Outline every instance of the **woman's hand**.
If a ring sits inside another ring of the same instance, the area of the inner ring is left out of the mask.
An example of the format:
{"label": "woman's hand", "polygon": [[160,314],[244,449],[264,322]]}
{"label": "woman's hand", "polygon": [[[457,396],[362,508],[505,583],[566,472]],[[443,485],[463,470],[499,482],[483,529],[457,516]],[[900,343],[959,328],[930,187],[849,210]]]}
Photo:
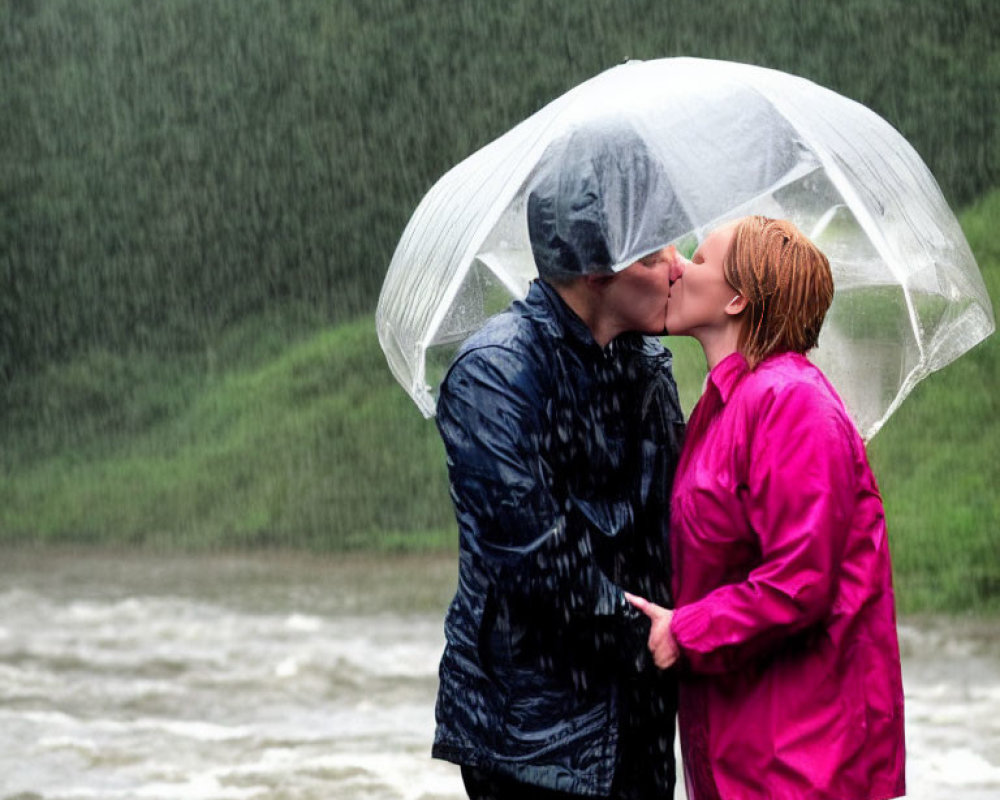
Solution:
{"label": "woman's hand", "polygon": [[678,659],[680,654],[679,647],[670,629],[673,611],[662,607],[643,598],[625,592],[625,596],[629,603],[648,617],[651,621],[651,626],[648,642],[648,646],[657,667],[665,669],[673,665]]}

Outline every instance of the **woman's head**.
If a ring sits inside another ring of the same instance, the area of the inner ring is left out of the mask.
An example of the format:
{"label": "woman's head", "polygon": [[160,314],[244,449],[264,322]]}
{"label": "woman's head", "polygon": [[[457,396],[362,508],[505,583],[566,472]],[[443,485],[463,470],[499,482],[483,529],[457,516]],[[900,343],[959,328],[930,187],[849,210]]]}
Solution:
{"label": "woman's head", "polygon": [[743,311],[738,347],[752,369],[772,353],[789,351],[804,353],[816,346],[823,321],[834,297],[834,284],[828,259],[793,223],[761,216],[751,216],[739,220],[733,228],[732,240],[723,262],[725,279],[747,303]]}
{"label": "woman's head", "polygon": [[827,258],[791,223],[753,215],[725,225],[709,233],[671,288],[667,313],[667,332],[695,336],[704,347],[711,367],[729,353],[739,349],[752,369],[772,353],[790,351],[804,353],[815,346],[822,323],[833,297],[833,282]]}

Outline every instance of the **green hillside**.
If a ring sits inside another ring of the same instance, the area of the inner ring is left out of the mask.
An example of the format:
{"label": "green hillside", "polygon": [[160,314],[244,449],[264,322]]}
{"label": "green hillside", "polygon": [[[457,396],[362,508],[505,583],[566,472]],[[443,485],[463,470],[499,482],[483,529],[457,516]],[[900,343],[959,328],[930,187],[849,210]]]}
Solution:
{"label": "green hillside", "polygon": [[[194,548],[225,548],[259,545],[334,550],[359,547],[421,549],[454,547],[454,532],[442,451],[432,421],[425,421],[386,369],[370,316],[290,342],[274,342],[271,325],[248,326],[233,335],[217,355],[230,366],[212,371],[191,363],[118,362],[106,353],[47,372],[45,384],[33,383],[39,404],[49,394],[72,398],[77,414],[57,407],[36,428],[24,423],[5,456],[6,477],[0,487],[0,535],[4,541],[80,542]],[[1000,610],[1000,503],[995,488],[1000,482],[996,450],[1000,440],[1000,402],[995,391],[1000,377],[1000,339],[994,337],[920,386],[872,443],[871,456],[885,496],[901,603],[904,610]],[[1000,227],[1000,192],[995,192],[960,217],[994,297],[1000,297],[1000,252],[994,232]],[[703,375],[700,351],[680,341],[677,376],[690,408]],[[115,430],[116,421],[132,418],[132,429]]]}
{"label": "green hillside", "polygon": [[[366,317],[287,345],[278,355],[268,355],[210,374],[191,364],[130,364],[134,396],[126,413],[114,397],[120,381],[98,370],[112,358],[104,353],[87,362],[49,371],[47,386],[59,386],[60,396],[87,397],[73,416],[58,408],[50,424],[22,428],[21,459],[8,459],[6,480],[0,485],[0,537],[8,541],[81,542],[199,548],[225,548],[260,545],[330,549],[445,546],[452,540],[446,531],[452,520],[442,451],[433,423],[424,420],[388,372],[374,333],[374,320]],[[114,433],[114,421],[130,413],[149,422],[130,433]],[[43,458],[36,455],[54,437],[70,443],[51,447]],[[65,420],[66,430],[52,433],[57,420]]]}
{"label": "green hillside", "polygon": [[[996,457],[1000,442],[1000,338],[995,334],[967,354],[920,384],[870,445],[870,454],[886,504],[897,582],[906,609],[983,608],[1000,609],[1000,460]],[[1000,245],[996,239],[1000,224],[1000,191],[995,191],[959,217],[993,298],[995,316],[1000,320]]]}
{"label": "green hillside", "polygon": [[[899,129],[921,153],[961,217],[995,298],[999,295],[1000,155],[996,102],[1000,87],[1000,3],[977,0],[855,0],[809,4],[791,0],[511,0],[504,2],[381,0],[216,0],[0,0],[0,543],[62,543],[202,549],[260,546],[322,549],[453,547],[455,533],[441,448],[434,430],[392,380],[375,338],[371,313],[394,247],[420,196],[450,167],[577,83],[624,60],[682,55],[736,60],[795,72],[868,105]],[[872,454],[886,498],[904,609],[1000,609],[997,482],[997,344],[992,340],[922,385],[873,443]],[[678,376],[690,406],[702,372],[696,347],[679,343]]]}

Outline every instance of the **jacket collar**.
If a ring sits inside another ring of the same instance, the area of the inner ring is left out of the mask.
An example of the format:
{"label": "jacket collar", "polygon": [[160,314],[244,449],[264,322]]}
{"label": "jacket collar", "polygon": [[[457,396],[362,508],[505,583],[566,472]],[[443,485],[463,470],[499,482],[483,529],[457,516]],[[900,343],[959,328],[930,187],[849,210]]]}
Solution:
{"label": "jacket collar", "polygon": [[718,363],[710,372],[707,379],[709,383],[715,386],[723,403],[727,402],[738,384],[749,371],[749,367],[743,355],[738,352],[734,352]]}
{"label": "jacket collar", "polygon": [[532,282],[524,302],[529,311],[529,315],[549,325],[552,335],[574,342],[582,347],[601,349],[594,339],[590,330],[580,317],[570,308],[553,287],[541,279]]}

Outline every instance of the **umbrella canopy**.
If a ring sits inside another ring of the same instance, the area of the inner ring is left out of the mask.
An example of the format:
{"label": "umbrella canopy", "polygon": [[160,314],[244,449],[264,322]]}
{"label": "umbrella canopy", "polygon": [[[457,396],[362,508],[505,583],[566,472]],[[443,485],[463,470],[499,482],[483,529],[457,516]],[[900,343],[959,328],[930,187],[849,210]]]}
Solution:
{"label": "umbrella canopy", "polygon": [[656,180],[641,179],[641,186],[653,186],[640,208],[633,199],[606,219],[609,264],[619,268],[671,242],[688,251],[717,224],[752,213],[789,219],[813,238],[830,259],[837,291],[813,359],[835,384],[864,437],[872,437],[919,380],[958,357],[995,330],[992,307],[972,253],[933,176],[907,141],[872,110],[807,80],[767,68],[705,59],[672,58],[619,65],[572,89],[447,172],[423,198],[404,231],[385,278],[376,313],[377,331],[391,370],[425,415],[434,415],[435,390],[458,344],[513,298],[523,297],[537,272],[528,233],[528,197],[547,178],[546,165],[587,130],[614,130],[641,141],[645,157],[656,162]]}

